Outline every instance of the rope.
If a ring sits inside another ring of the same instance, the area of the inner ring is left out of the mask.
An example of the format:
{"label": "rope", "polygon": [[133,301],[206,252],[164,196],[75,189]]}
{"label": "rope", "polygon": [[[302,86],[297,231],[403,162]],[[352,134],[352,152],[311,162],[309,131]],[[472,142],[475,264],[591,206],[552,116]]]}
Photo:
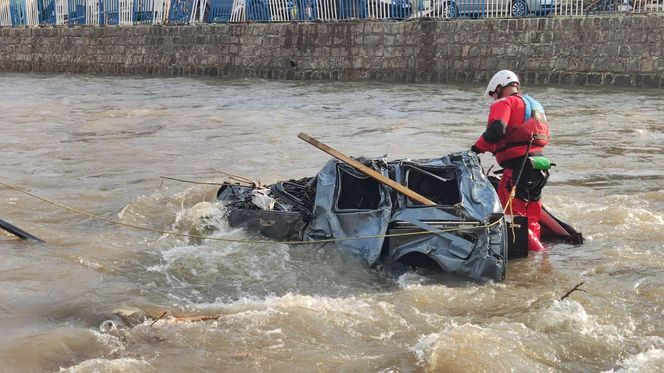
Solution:
{"label": "rope", "polygon": [[190,180],[164,176],[160,176],[161,179],[176,181],[185,183],[201,185],[213,185],[217,186],[230,185],[240,185],[239,183],[221,182],[202,182]]}
{"label": "rope", "polygon": [[[264,240],[258,240],[236,239],[190,234],[151,228],[135,224],[127,223],[103,217],[71,207],[62,204],[37,195],[19,187],[2,182],[0,184],[6,187],[25,194],[49,204],[56,206],[68,211],[94,219],[118,225],[145,231],[182,237],[213,240],[227,242],[257,244],[271,242]],[[325,243],[377,238],[398,237],[443,233],[482,228],[489,228],[499,223],[501,219],[492,223],[470,227],[463,227],[420,232],[411,232],[388,234],[336,238],[302,241],[277,241],[280,243],[291,245]]]}
{"label": "rope", "polygon": [[516,187],[516,183],[515,186],[511,189],[508,201],[504,209],[504,215],[506,215],[506,212],[509,207],[509,214],[511,217],[512,222],[511,227],[512,233],[513,243],[516,243],[516,239],[515,226],[513,210],[512,202],[515,197]]}
{"label": "rope", "polygon": [[511,230],[512,230],[513,243],[517,242],[516,241],[515,226],[514,222],[513,207],[512,202],[515,197],[517,186],[520,181],[525,165],[528,160],[529,153],[534,139],[534,134],[531,134],[531,138],[528,144],[525,157],[522,163],[516,180],[510,192],[509,198],[502,213],[506,214],[508,207],[510,211],[510,215],[512,218]]}

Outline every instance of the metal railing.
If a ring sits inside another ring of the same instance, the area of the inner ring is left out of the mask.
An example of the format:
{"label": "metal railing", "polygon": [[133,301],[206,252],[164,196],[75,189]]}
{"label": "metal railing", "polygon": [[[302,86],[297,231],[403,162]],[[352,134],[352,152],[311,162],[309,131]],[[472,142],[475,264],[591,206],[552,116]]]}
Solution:
{"label": "metal railing", "polygon": [[244,22],[283,22],[332,21],[355,19],[388,20],[404,20],[417,18],[432,19],[534,17],[553,16],[584,16],[611,13],[645,13],[664,12],[664,0],[0,0],[0,26],[77,25],[187,24],[201,22],[213,23]]}

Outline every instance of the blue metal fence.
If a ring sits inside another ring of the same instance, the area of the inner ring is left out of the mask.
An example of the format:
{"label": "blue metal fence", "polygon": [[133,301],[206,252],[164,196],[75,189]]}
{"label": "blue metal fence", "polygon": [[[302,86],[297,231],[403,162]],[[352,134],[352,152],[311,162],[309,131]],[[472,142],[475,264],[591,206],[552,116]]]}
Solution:
{"label": "blue metal fence", "polygon": [[27,24],[26,19],[26,14],[27,6],[24,0],[10,0],[10,10],[11,22],[12,26],[22,26]]}
{"label": "blue metal fence", "polygon": [[247,20],[254,21],[259,21],[266,22],[272,19],[269,5],[268,0],[245,0],[246,14]]}
{"label": "blue metal fence", "polygon": [[[338,19],[361,19],[368,18],[368,4],[367,0],[338,0]],[[381,1],[379,0],[370,0],[370,1],[378,3]]]}
{"label": "blue metal fence", "polygon": [[224,23],[230,21],[233,10],[233,0],[209,0],[209,11],[208,13],[207,22],[212,23]]}
{"label": "blue metal fence", "polygon": [[55,0],[39,0],[37,3],[38,7],[39,17],[39,24],[56,24],[56,11]]}
{"label": "blue metal fence", "polygon": [[192,22],[193,17],[193,13],[195,10],[195,0],[172,0],[168,15],[168,23],[175,24],[187,24]]}
{"label": "blue metal fence", "polygon": [[153,1],[149,0],[134,0],[133,9],[133,22],[136,24],[153,24],[155,13],[154,15]]}
{"label": "blue metal fence", "polygon": [[318,17],[318,13],[317,4],[316,0],[296,0],[294,10],[295,10],[293,19],[300,21],[315,21]]}
{"label": "blue metal fence", "polygon": [[100,14],[99,23],[102,25],[118,25],[120,20],[119,13],[119,4],[118,0],[101,0],[100,3]]}
{"label": "blue metal fence", "polygon": [[72,26],[75,25],[86,25],[86,7],[85,0],[68,0],[68,24]]}
{"label": "blue metal fence", "polygon": [[251,22],[330,21],[355,19],[402,20],[416,18],[442,19],[447,18],[493,18],[547,16],[559,15],[576,16],[610,12],[624,12],[641,13],[664,12],[664,0],[171,0],[166,8],[164,0],[0,0],[0,26],[18,26],[44,24],[66,24],[71,26],[88,24],[119,25],[166,23],[175,24],[186,24],[198,21],[213,23],[238,22]]}

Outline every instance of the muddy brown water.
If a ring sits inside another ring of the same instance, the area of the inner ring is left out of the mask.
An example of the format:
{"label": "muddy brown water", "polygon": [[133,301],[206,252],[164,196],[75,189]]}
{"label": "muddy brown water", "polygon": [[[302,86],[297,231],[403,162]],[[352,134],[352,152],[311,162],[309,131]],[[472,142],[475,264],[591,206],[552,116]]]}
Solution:
{"label": "muddy brown water", "polygon": [[[545,206],[584,233],[586,244],[579,247],[562,244],[549,245],[547,254],[510,262],[505,282],[493,284],[454,282],[416,271],[394,276],[367,268],[360,259],[333,246],[291,246],[276,242],[250,243],[198,240],[128,228],[77,214],[5,187],[0,188],[0,217],[46,240],[46,244],[24,242],[0,234],[0,371],[9,372],[430,372],[656,372],[664,370],[664,123],[664,91],[626,90],[537,86],[524,89],[545,104],[554,137],[547,153],[557,166],[545,191]],[[219,208],[199,202],[214,202],[215,187],[162,180],[160,176],[211,182],[224,180],[220,170],[260,179],[263,183],[314,175],[329,157],[296,137],[303,131],[350,155],[429,158],[468,148],[482,130],[487,111],[481,86],[414,84],[219,80],[2,74],[0,78],[1,147],[0,182],[18,186],[44,198],[109,219],[165,231],[210,234],[218,238],[257,239],[251,232],[228,227]],[[221,315],[217,321],[176,322],[167,317],[151,325],[164,311],[185,315]],[[584,289],[559,302],[561,296],[582,280]],[[493,163],[491,156],[481,156],[485,168]]]}

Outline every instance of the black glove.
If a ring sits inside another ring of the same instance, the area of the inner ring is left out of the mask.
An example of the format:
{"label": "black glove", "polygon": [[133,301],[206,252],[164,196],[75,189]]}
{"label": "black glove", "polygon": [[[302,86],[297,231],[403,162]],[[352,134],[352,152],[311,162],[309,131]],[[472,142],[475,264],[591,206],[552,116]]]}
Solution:
{"label": "black glove", "polygon": [[483,153],[474,145],[472,145],[470,149],[470,151],[474,152],[474,153],[478,154]]}

